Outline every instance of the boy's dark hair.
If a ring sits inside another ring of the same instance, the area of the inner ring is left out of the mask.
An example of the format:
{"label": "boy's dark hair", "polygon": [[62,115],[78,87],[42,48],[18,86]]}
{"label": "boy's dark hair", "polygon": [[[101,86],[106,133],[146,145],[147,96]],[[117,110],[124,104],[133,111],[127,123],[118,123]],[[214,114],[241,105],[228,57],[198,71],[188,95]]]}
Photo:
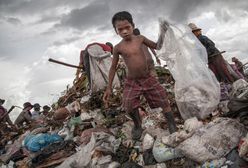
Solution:
{"label": "boy's dark hair", "polygon": [[138,35],[140,35],[140,32],[138,28],[136,28],[133,30],[133,34],[137,36]]}
{"label": "boy's dark hair", "polygon": [[116,13],[112,18],[112,24],[114,28],[115,29],[116,29],[115,24],[116,21],[122,21],[127,20],[133,27],[134,25],[132,16],[129,12],[125,11],[123,11]]}

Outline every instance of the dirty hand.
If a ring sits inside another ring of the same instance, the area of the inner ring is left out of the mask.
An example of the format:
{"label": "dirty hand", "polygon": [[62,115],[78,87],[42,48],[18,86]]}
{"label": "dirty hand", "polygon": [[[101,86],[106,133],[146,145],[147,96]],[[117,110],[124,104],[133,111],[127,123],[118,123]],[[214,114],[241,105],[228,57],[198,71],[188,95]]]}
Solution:
{"label": "dirty hand", "polygon": [[104,103],[108,103],[109,99],[110,96],[112,91],[111,90],[110,88],[107,88],[103,96],[103,99]]}
{"label": "dirty hand", "polygon": [[164,33],[168,30],[169,24],[167,21],[160,18],[159,20],[160,26],[160,31]]}

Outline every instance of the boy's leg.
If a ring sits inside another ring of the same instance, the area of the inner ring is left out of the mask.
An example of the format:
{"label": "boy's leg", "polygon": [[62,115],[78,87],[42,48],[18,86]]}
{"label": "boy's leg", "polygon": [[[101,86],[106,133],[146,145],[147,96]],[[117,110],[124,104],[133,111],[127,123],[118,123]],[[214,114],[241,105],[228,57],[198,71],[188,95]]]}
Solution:
{"label": "boy's leg", "polygon": [[170,106],[163,108],[163,113],[166,119],[167,119],[167,123],[169,131],[171,134],[177,131],[177,129],[174,118],[173,114],[171,110]]}
{"label": "boy's leg", "polygon": [[124,85],[123,98],[123,104],[125,111],[129,114],[132,119],[134,123],[134,127],[132,130],[132,137],[134,140],[138,140],[141,136],[143,131],[141,124],[142,126],[142,121],[140,116],[139,113],[138,107],[140,107],[140,99],[141,91],[140,87],[135,81],[128,79],[127,78]]}
{"label": "boy's leg", "polygon": [[157,107],[161,107],[163,109],[163,113],[165,117],[167,120],[169,131],[171,133],[176,132],[177,130],[174,118],[172,113],[171,110],[170,104],[167,97],[167,94],[164,89],[159,83],[157,79],[154,77],[149,77],[143,85],[143,89],[145,90],[144,95],[147,101],[151,108]]}
{"label": "boy's leg", "polygon": [[139,112],[138,108],[135,108],[133,111],[129,112],[129,114],[133,121],[134,122],[134,126],[132,130],[132,138],[135,140],[139,140],[141,136],[143,131],[142,126],[142,122]]}

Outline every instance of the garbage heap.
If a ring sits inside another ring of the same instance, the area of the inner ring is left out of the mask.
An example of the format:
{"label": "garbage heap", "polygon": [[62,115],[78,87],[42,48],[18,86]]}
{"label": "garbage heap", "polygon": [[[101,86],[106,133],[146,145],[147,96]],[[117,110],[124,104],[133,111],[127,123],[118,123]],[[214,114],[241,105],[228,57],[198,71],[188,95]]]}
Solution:
{"label": "garbage heap", "polygon": [[145,129],[140,140],[136,141],[132,140],[131,133],[133,123],[129,116],[123,111],[121,103],[122,97],[122,88],[115,88],[111,100],[111,106],[107,107],[103,103],[102,98],[104,91],[101,90],[91,94],[87,91],[87,78],[83,75],[76,81],[72,87],[67,89],[64,94],[53,106],[53,110],[49,115],[46,120],[26,126],[17,131],[8,130],[5,135],[1,135],[1,147],[0,152],[1,168],[8,167],[28,168],[32,167],[39,168],[53,167],[66,168],[116,168],[120,167],[127,168],[137,168],[141,167],[150,168],[163,168],[170,167],[174,168],[197,167],[201,168],[234,167],[247,167],[248,163],[248,118],[248,83],[243,80],[236,81],[232,86],[224,83],[221,84],[221,100],[218,106],[208,117],[203,120],[193,117],[184,121],[179,113],[175,99],[174,90],[174,80],[168,70],[163,67],[156,67],[159,80],[168,93],[169,98],[177,125],[178,131],[172,134],[167,130],[166,121],[163,117],[160,108],[151,110],[144,100],[142,106],[139,110],[142,120],[142,127]]}

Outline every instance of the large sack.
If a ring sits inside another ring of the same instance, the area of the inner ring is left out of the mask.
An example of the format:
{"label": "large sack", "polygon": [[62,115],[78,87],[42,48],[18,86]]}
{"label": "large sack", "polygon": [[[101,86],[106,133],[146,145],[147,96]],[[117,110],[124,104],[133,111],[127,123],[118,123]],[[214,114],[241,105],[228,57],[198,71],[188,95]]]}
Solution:
{"label": "large sack", "polygon": [[[90,82],[91,86],[90,87],[92,92],[94,93],[100,90],[105,88],[107,86],[108,82],[109,68],[110,70],[111,62],[112,62],[111,53],[109,52],[104,51],[99,45],[93,45],[88,48],[88,49],[90,65]],[[115,87],[119,87],[120,85],[117,75],[115,75],[113,81],[113,86]]]}
{"label": "large sack", "polygon": [[191,31],[189,27],[184,25],[178,25],[178,27],[170,25],[166,33],[164,38],[165,40],[163,44],[162,48],[159,52],[158,57],[166,62],[170,71],[172,75],[175,80],[175,98],[181,115],[184,120],[192,117],[196,117],[199,119],[204,119],[210,114],[211,114],[218,104],[220,99],[220,88],[219,83],[216,78],[212,72],[207,66],[207,53],[205,48],[195,36]]}
{"label": "large sack", "polygon": [[238,146],[240,138],[246,134],[246,130],[245,130],[244,126],[237,121],[232,119],[226,118],[217,118],[217,119],[204,126],[196,131],[194,135],[180,144],[180,145],[175,148],[181,150],[185,157],[189,158],[197,162],[203,163],[209,160],[219,159],[227,154],[234,148]]}

